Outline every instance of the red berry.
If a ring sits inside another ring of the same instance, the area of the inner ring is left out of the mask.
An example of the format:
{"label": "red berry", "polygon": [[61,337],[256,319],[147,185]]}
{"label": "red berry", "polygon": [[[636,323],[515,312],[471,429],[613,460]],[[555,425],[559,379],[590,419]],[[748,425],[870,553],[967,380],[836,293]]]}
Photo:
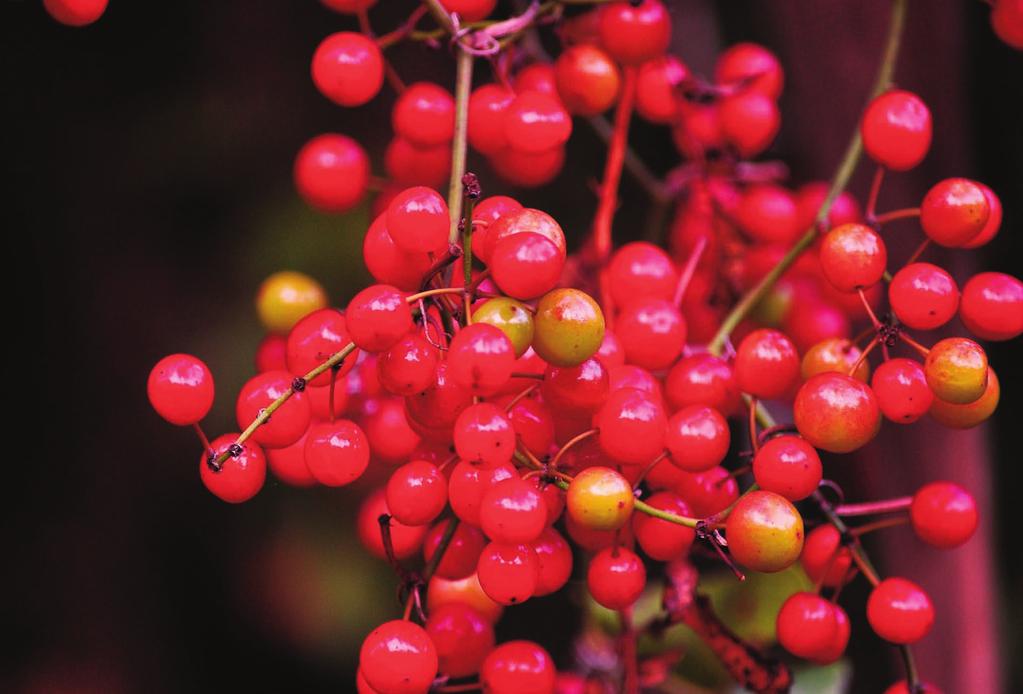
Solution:
{"label": "red berry", "polygon": [[[267,421],[256,429],[252,436],[252,440],[266,448],[284,448],[296,442],[306,431],[309,427],[311,416],[310,406],[304,392],[295,392],[273,414]],[[236,416],[239,426],[244,430],[259,416],[261,412],[290,389],[293,378],[290,373],[279,371],[271,371],[252,377],[241,389],[236,404]]]}
{"label": "red berry", "polygon": [[359,668],[368,684],[376,690],[390,694],[419,694],[429,689],[437,672],[438,656],[435,647],[426,630],[410,621],[402,620],[392,620],[377,627],[365,639],[360,649]]}
{"label": "red berry", "polygon": [[573,559],[571,547],[561,534],[553,528],[547,526],[536,541],[532,543],[537,556],[538,564],[538,580],[534,595],[540,597],[556,592],[566,585],[572,573]]}
{"label": "red berry", "polygon": [[719,466],[705,472],[695,473],[678,472],[674,482],[674,490],[690,507],[695,517],[706,518],[722,511],[739,498],[738,485],[734,477],[724,468]]}
{"label": "red berry", "polygon": [[490,257],[490,266],[495,283],[504,293],[517,299],[525,300],[539,297],[554,288],[560,277],[565,261],[563,254],[551,240],[537,233],[526,232],[501,239],[496,245]]}
{"label": "red berry", "polygon": [[[805,184],[796,191],[796,200],[800,229],[809,229],[813,224],[827,196],[830,185],[826,182],[818,181]],[[847,223],[857,223],[862,221],[862,215],[859,204],[849,192],[845,191],[837,196],[831,206],[825,221],[825,229],[830,229],[836,226]]]}
{"label": "red berry", "polygon": [[429,147],[444,144],[452,140],[454,129],[454,99],[448,91],[436,84],[429,82],[417,82],[407,87],[399,96],[392,111],[392,123],[395,134],[416,146]]}
{"label": "red berry", "polygon": [[204,451],[200,458],[200,478],[209,491],[219,498],[229,503],[240,503],[246,501],[256,495],[264,484],[266,475],[266,458],[261,448],[250,440],[242,444],[240,453],[236,456],[230,455],[223,462],[220,470],[214,471],[209,464],[210,453],[218,457],[234,445],[239,435],[235,433],[229,433],[216,438],[210,443],[211,451]]}
{"label": "red berry", "polygon": [[448,489],[450,503],[453,511],[461,520],[475,526],[480,526],[480,510],[483,497],[490,487],[500,481],[518,476],[511,464],[485,469],[466,461],[460,461],[451,472]]}
{"label": "red berry", "polygon": [[[360,541],[369,552],[380,559],[386,559],[379,520],[382,515],[391,513],[387,505],[385,489],[376,490],[364,499],[357,516],[356,527]],[[406,559],[418,553],[428,528],[424,526],[409,526],[401,523],[392,517],[389,521],[389,526],[395,558]]]}
{"label": "red berry", "polygon": [[792,503],[780,495],[767,491],[757,490],[745,494],[734,506],[726,522],[726,533],[730,555],[740,564],[754,571],[769,573],[785,569],[797,560],[803,547],[804,531],[802,518]]}
{"label": "red berry", "polygon": [[849,453],[867,444],[877,433],[880,427],[880,413],[876,398],[870,387],[847,375],[832,372],[819,374],[806,381],[797,393],[793,407],[795,423],[800,434],[817,448],[836,453]]}
{"label": "red berry", "polygon": [[623,347],[628,362],[652,370],[665,369],[675,362],[685,345],[687,330],[685,319],[677,306],[670,300],[649,298],[635,300],[624,306],[619,315],[615,326],[618,337]]}
{"label": "red berry", "polygon": [[310,487],[315,485],[317,481],[310,472],[305,460],[305,442],[309,431],[293,444],[285,448],[267,450],[266,455],[268,466],[275,477],[287,484],[298,487]]}
{"label": "red berry", "polygon": [[804,440],[796,436],[780,436],[766,441],[754,456],[752,466],[756,483],[763,489],[779,494],[792,501],[798,501],[806,498],[816,490],[822,478],[822,465],[816,450]]}
{"label": "red berry", "polygon": [[961,247],[971,249],[979,247],[988,243],[996,236],[1000,228],[1003,216],[1003,210],[1001,202],[998,196],[985,184],[978,182],[974,182],[983,192],[989,205],[990,213],[982,231],[975,237]]}
{"label": "red berry", "polygon": [[848,373],[856,363],[860,363],[852,375],[858,380],[866,382],[870,379],[870,365],[867,359],[860,360],[861,351],[852,341],[842,338],[829,338],[814,345],[804,354],[801,364],[801,374],[803,379],[807,380],[818,373],[831,372]]}
{"label": "red berry", "polygon": [[[553,416],[547,403],[531,397],[525,397],[516,402],[511,409],[506,409],[506,415],[512,425],[515,435],[522,446],[537,456],[541,457],[547,455],[554,444],[555,430]],[[499,401],[503,404],[507,403],[508,397]]]}
{"label": "red berry", "polygon": [[413,460],[398,468],[393,472],[386,486],[387,503],[395,519],[404,524],[414,526],[430,523],[442,512],[447,503],[447,480],[435,464],[420,460]]}
{"label": "red berry", "polygon": [[340,134],[323,134],[312,139],[304,145],[296,157],[293,174],[296,187],[300,195],[309,205],[326,212],[344,212],[357,205],[366,193],[370,170],[369,160],[364,150],[355,140]]}
{"label": "red berry", "polygon": [[635,389],[621,389],[609,395],[608,399],[595,416],[594,423],[599,430],[599,441],[601,449],[618,463],[636,465],[650,463],[664,448],[667,419],[662,405],[647,394]]}
{"label": "red berry", "polygon": [[530,544],[503,544],[492,542],[484,548],[478,563],[477,572],[480,584],[486,594],[497,603],[504,605],[519,604],[532,597],[538,584],[539,572],[539,559]]}
{"label": "red berry", "polygon": [[334,422],[324,422],[313,425],[309,430],[306,440],[305,457],[310,473],[322,484],[333,487],[347,485],[360,477],[368,465],[370,457],[370,447],[368,439],[360,427],[353,422],[346,420],[338,420]]}
{"label": "red berry", "polygon": [[769,49],[754,43],[739,43],[730,47],[719,55],[714,72],[715,81],[720,85],[727,85],[756,91],[771,99],[777,100],[783,90],[784,74],[781,65],[776,56]]}
{"label": "red berry", "polygon": [[833,639],[838,626],[834,609],[831,603],[815,593],[805,592],[797,592],[790,596],[782,606],[777,616],[777,633],[779,643],[792,654],[805,659],[817,659]]}
{"label": "red berry", "polygon": [[440,434],[438,441],[445,443],[451,443],[452,428],[457,418],[463,410],[472,404],[472,392],[452,381],[450,373],[450,361],[439,362],[434,373],[434,381],[427,389],[414,396],[406,398],[405,405],[410,422],[414,422],[422,429],[428,429]]}
{"label": "red berry", "polygon": [[426,252],[437,252],[442,249],[446,250],[450,219],[447,204],[437,192],[424,186],[417,186],[401,192],[393,199],[388,207],[386,221],[386,228],[398,248],[407,253]]}
{"label": "red berry", "polygon": [[681,469],[690,472],[703,472],[720,464],[727,454],[730,443],[730,434],[726,420],[716,409],[702,405],[692,405],[678,411],[668,420],[665,444],[671,455],[671,461]]}
{"label": "red berry", "polygon": [[743,195],[735,212],[735,217],[742,229],[752,238],[757,241],[787,244],[795,240],[803,231],[799,224],[798,211],[793,193],[782,187],[772,184],[758,184],[750,187]]}
{"label": "red berry", "polygon": [[924,102],[915,94],[901,90],[891,90],[874,99],[866,108],[860,124],[860,130],[865,151],[876,162],[894,171],[903,171],[911,169],[920,163],[930,148],[932,133],[931,113]]}
{"label": "red berry", "polygon": [[486,595],[480,586],[475,572],[465,578],[456,580],[449,580],[436,575],[431,579],[427,591],[427,604],[429,609],[435,609],[445,604],[458,603],[468,605],[474,609],[492,624],[497,622],[505,609]]}
{"label": "red berry", "polygon": [[394,182],[403,186],[418,185],[437,187],[444,185],[449,175],[451,162],[450,144],[446,142],[430,146],[415,145],[402,137],[394,137],[385,151],[384,162],[386,173]]}
{"label": "red berry", "polygon": [[[479,557],[487,543],[487,539],[479,529],[467,523],[459,523],[434,574],[447,579],[462,579],[475,573]],[[452,519],[446,519],[431,527],[423,542],[423,553],[424,561],[429,562],[440,543]]]}
{"label": "red berry", "polygon": [[587,574],[587,587],[591,595],[597,603],[608,609],[621,610],[631,606],[638,599],[646,585],[646,571],[642,560],[633,552],[623,547],[610,547],[602,550],[591,559]]}
{"label": "red berry", "polygon": [[919,489],[913,498],[910,508],[910,517],[914,531],[924,542],[933,546],[945,549],[956,547],[966,542],[975,532],[978,522],[978,513],[976,503],[972,495],[960,486],[950,482],[934,482]]}
{"label": "red berry", "polygon": [[582,44],[569,47],[561,53],[555,64],[555,71],[558,94],[568,111],[574,115],[593,116],[604,112],[613,105],[618,96],[621,82],[621,78],[618,68],[610,57],[597,46]]}
{"label": "red berry", "polygon": [[[685,556],[695,539],[695,530],[686,526],[668,521],[643,513],[634,513],[632,519],[632,528],[638,544],[648,556],[657,561],[670,561]],[[687,504],[675,493],[668,491],[661,491],[650,496],[646,501],[651,507],[683,517],[691,517],[691,512]]]}
{"label": "red berry", "polygon": [[339,105],[350,107],[365,104],[377,95],[382,87],[384,76],[383,58],[376,42],[360,33],[350,32],[339,32],[330,35],[319,44],[312,60],[312,79],[321,93]]}
{"label": "red berry", "polygon": [[534,153],[545,152],[564,145],[569,138],[572,130],[571,118],[563,105],[553,96],[539,92],[527,91],[520,92],[505,110],[503,117],[505,137],[510,147],[520,151]]}
{"label": "red berry", "polygon": [[[501,195],[485,198],[475,205],[473,212],[474,229],[471,241],[474,255],[486,264],[489,264],[489,248],[487,244],[487,239],[493,226],[504,216],[524,209],[521,203],[513,198]],[[546,215],[551,225],[557,225],[553,219]],[[560,238],[564,239],[563,231]],[[538,214],[535,218],[539,218]]]}
{"label": "red berry", "polygon": [[272,370],[287,370],[286,361],[286,340],[284,336],[270,333],[266,335],[257,348],[254,361],[257,373]]}
{"label": "red berry", "polygon": [[966,404],[954,404],[935,398],[929,411],[929,415],[944,426],[960,429],[972,428],[987,420],[993,413],[997,407],[1000,397],[1000,385],[994,369],[989,366],[987,384],[983,395],[976,401]]}
{"label": "red berry", "polygon": [[931,264],[919,262],[902,267],[894,276],[888,290],[890,304],[892,309],[901,322],[911,328],[922,330],[931,330],[945,324],[954,316],[959,304],[959,290],[953,278],[944,270]]}
{"label": "red berry", "polygon": [[852,563],[852,558],[849,550],[842,546],[841,534],[833,525],[825,524],[815,528],[807,534],[800,560],[802,567],[811,581],[820,582],[823,586],[835,588],[842,585],[849,574]]}
{"label": "red berry", "polygon": [[447,360],[452,381],[476,395],[491,395],[497,392],[510,378],[515,362],[514,349],[509,339],[500,329],[485,323],[477,323],[465,327],[456,334],[450,345]]}
{"label": "red berry", "polygon": [[671,55],[664,55],[643,63],[638,72],[636,95],[636,110],[642,117],[651,122],[661,124],[672,124],[679,116],[680,88],[691,76],[688,68],[677,58]]}
{"label": "red berry", "polygon": [[600,43],[613,58],[623,65],[637,65],[662,55],[667,50],[671,36],[671,18],[665,6],[658,0],[643,0],[637,4],[629,2],[613,2],[601,8],[598,27]]}
{"label": "red berry", "polygon": [[426,631],[437,650],[440,672],[450,677],[466,677],[478,673],[486,656],[493,650],[495,643],[494,626],[471,606],[458,603],[450,603],[430,610],[425,626]]}
{"label": "red berry", "polygon": [[666,397],[673,408],[679,409],[688,405],[699,404],[710,406],[727,416],[734,414],[739,411],[741,401],[739,389],[736,384],[732,368],[724,360],[709,354],[696,354],[679,360],[669,372],[665,382]]}
{"label": "red berry", "polygon": [[441,5],[450,13],[457,13],[462,22],[476,22],[487,18],[495,8],[497,0],[440,0]]}
{"label": "red berry", "polygon": [[564,145],[541,152],[532,152],[507,146],[491,157],[490,164],[498,176],[512,185],[529,188],[539,187],[552,181],[561,171],[564,165],[566,154]]}
{"label": "red berry", "polygon": [[826,279],[839,291],[851,292],[871,286],[880,280],[886,269],[887,257],[886,246],[878,234],[865,225],[854,223],[836,227],[827,233],[822,241],[819,254],[821,269]]}
{"label": "red berry", "polygon": [[805,351],[814,345],[826,339],[850,337],[850,319],[843,310],[829,301],[816,297],[809,297],[795,301],[785,314],[782,323],[782,329],[791,338],[797,349]]}
{"label": "red berry", "polygon": [[643,391],[658,402],[663,403],[664,397],[660,381],[647,369],[629,364],[614,367],[609,373],[610,381],[610,392],[629,388]]}
{"label": "red berry", "polygon": [[769,329],[762,329],[749,334],[740,343],[735,359],[734,368],[736,382],[740,390],[758,398],[769,400],[781,398],[789,392],[800,376],[800,359],[795,347],[789,339],[781,332]]}
{"label": "red berry", "polygon": [[996,341],[1009,340],[1023,333],[1023,282],[1008,274],[993,272],[976,274],[965,284],[959,311],[961,320],[968,329],[982,339]]}
{"label": "red berry", "polygon": [[547,523],[547,509],[542,496],[535,484],[517,477],[498,482],[490,487],[482,497],[480,511],[480,523],[483,530],[492,541],[507,544],[531,543],[539,537]]}
{"label": "red berry", "polygon": [[[352,341],[345,317],[340,311],[332,308],[324,308],[311,313],[296,323],[288,335],[286,346],[286,362],[292,375],[298,377],[303,376],[343,349]],[[308,385],[312,387],[329,387],[332,371],[329,369],[309,381]],[[357,353],[352,353],[341,364],[336,377],[344,376],[351,371],[357,361]]]}
{"label": "red berry", "polygon": [[602,363],[595,358],[590,358],[576,366],[570,367],[548,366],[541,387],[544,400],[553,410],[580,415],[594,414],[603,404],[609,395],[609,372]]}
{"label": "red berry", "polygon": [[98,20],[106,10],[108,0],[44,0],[43,4],[47,12],[57,21],[68,26],[79,27],[91,24]]}
{"label": "red berry", "polygon": [[363,245],[363,259],[370,274],[379,282],[392,285],[404,291],[412,291],[418,289],[423,277],[433,264],[429,254],[425,252],[407,252],[398,247],[386,227],[386,212],[376,218],[367,231]]}
{"label": "red berry", "polygon": [[757,91],[745,91],[730,95],[721,100],[717,112],[722,136],[731,144],[742,158],[749,159],[766,150],[776,137],[781,125],[781,115],[775,100]]}
{"label": "red berry", "polygon": [[620,306],[639,299],[654,299],[669,300],[673,297],[678,279],[678,274],[674,263],[665,251],[651,243],[639,241],[626,244],[617,250],[612,257],[607,273],[608,288],[614,303]]}
{"label": "red berry", "polygon": [[467,134],[470,145],[482,154],[495,155],[508,145],[504,130],[504,114],[515,97],[515,92],[505,86],[497,84],[484,84],[471,93],[468,106],[468,125]]}
{"label": "red berry", "polygon": [[422,392],[432,384],[439,357],[437,349],[421,335],[413,331],[408,333],[393,346],[379,355],[376,361],[378,377],[383,388],[395,395],[407,396]]}
{"label": "red berry", "polygon": [[867,618],[874,631],[882,638],[895,644],[912,644],[926,636],[934,622],[934,610],[929,596],[917,584],[902,578],[894,577],[883,580],[872,590],[867,603]]}
{"label": "red berry", "polygon": [[519,70],[514,77],[513,87],[516,93],[520,93],[529,91],[542,93],[558,98],[556,83],[556,73],[552,64],[544,62],[534,62]]}
{"label": "red berry", "polygon": [[927,382],[923,367],[917,361],[901,358],[894,358],[885,362],[878,367],[871,380],[871,385],[881,412],[891,421],[904,424],[914,422],[927,413],[934,399],[934,395]]}
{"label": "red berry", "polygon": [[413,328],[413,324],[411,310],[402,292],[393,286],[378,284],[367,287],[357,294],[349,303],[346,315],[347,326],[353,342],[360,348],[372,353],[382,352],[392,347]]}
{"label": "red berry", "polygon": [[212,375],[205,363],[192,355],[184,354],[174,354],[163,358],[151,370],[147,384],[147,392],[150,403],[159,415],[172,424],[183,426],[197,423],[207,415],[212,405],[214,397],[214,384]]}
{"label": "red berry", "polygon": [[406,461],[421,443],[420,437],[412,427],[407,415],[401,398],[380,397],[367,401],[364,415],[360,421],[369,443],[374,459],[389,464],[396,464]]}
{"label": "red berry", "polygon": [[851,633],[851,627],[847,613],[837,603],[828,602],[834,613],[836,628],[827,642],[821,645],[820,649],[812,660],[818,664],[825,665],[833,663],[840,659],[847,648]]}
{"label": "red berry", "polygon": [[543,211],[519,206],[517,209],[507,209],[494,220],[485,235],[483,247],[478,250],[483,259],[491,258],[499,242],[510,236],[526,233],[536,233],[546,238],[554,245],[563,260],[567,254],[567,246],[564,232],[555,219]]}
{"label": "red berry", "polygon": [[990,206],[987,198],[980,186],[974,182],[964,178],[950,178],[939,182],[932,187],[925,196],[920,209],[920,222],[924,231],[931,240],[940,245],[950,247],[961,247],[973,240],[983,231],[990,215]]}
{"label": "red berry", "polygon": [[484,691],[491,694],[554,694],[555,689],[556,671],[553,661],[547,651],[535,643],[528,641],[510,641],[499,646],[488,655],[481,669],[481,681]]}
{"label": "red berry", "polygon": [[320,0],[322,4],[337,12],[347,14],[356,14],[361,11],[368,9],[376,4],[376,0]]}

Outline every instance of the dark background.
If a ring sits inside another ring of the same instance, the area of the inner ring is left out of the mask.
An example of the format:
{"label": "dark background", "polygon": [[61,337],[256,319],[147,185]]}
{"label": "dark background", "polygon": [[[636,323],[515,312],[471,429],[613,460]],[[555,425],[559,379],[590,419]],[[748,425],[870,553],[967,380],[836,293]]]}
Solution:
{"label": "dark background", "polygon": [[[9,644],[0,655],[0,689],[32,691],[346,691],[351,683],[352,655],[369,621],[393,615],[392,578],[364,557],[350,535],[353,501],[362,490],[301,491],[271,483],[256,500],[236,508],[215,500],[197,483],[198,448],[190,432],[169,427],[147,407],[144,385],[150,366],[167,352],[188,351],[204,357],[216,374],[219,396],[207,427],[213,432],[232,430],[233,395],[249,373],[259,331],[250,300],[264,275],[284,267],[306,271],[323,281],[339,305],[366,279],[358,254],[367,212],[331,217],[308,211],[292,190],[290,174],[294,154],[309,137],[327,130],[353,135],[366,145],[380,174],[392,92],[357,110],[340,110],[315,92],[308,75],[310,54],[324,35],[356,24],[311,0],[255,3],[239,0],[156,2],[114,0],[104,19],[78,31],[53,23],[37,2],[5,2],[0,8],[4,101],[3,149],[8,343],[8,482],[6,488],[3,623]],[[935,114],[935,146],[922,168],[886,183],[881,209],[914,205],[932,181],[951,175],[975,176],[992,186],[1006,204],[1002,232],[987,248],[955,257],[932,255],[964,281],[974,267],[1019,273],[1023,151],[1019,112],[1023,59],[993,36],[981,2],[926,3],[914,0],[897,79],[923,96]],[[754,39],[777,51],[787,69],[782,133],[770,154],[790,162],[793,182],[829,177],[854,124],[874,71],[889,3],[670,2],[675,20],[675,51],[695,69],[709,75],[716,46]],[[906,449],[874,448],[862,471],[845,469],[846,483],[889,495],[904,494],[944,470],[984,499],[985,526],[969,553],[941,555],[940,563],[977,562],[998,571],[969,586],[949,587],[935,601],[988,635],[980,645],[952,633],[930,639],[950,661],[1001,651],[1023,688],[1015,660],[1022,593],[1016,498],[1021,481],[1016,436],[1021,384],[1018,342],[989,346],[1004,394],[994,421],[942,453],[922,440],[939,435],[922,423]],[[578,124],[565,171],[548,191],[523,193],[523,202],[554,213],[577,244],[589,221],[604,148],[586,127]],[[403,46],[389,53],[406,81],[454,74],[447,51]],[[549,638],[564,645],[575,626],[567,615],[551,623],[549,603],[519,608],[501,636],[527,634],[530,622],[546,618]],[[861,630],[859,692],[889,681],[886,651]],[[615,235],[622,239],[641,233],[645,198],[626,176]],[[632,141],[662,173],[676,163],[665,131],[639,125]],[[412,4],[385,0],[370,14],[379,31],[391,29]],[[937,683],[954,693],[964,676],[947,663]],[[939,570],[908,574],[930,588],[950,581]],[[851,189],[864,197],[870,168],[863,166]],[[907,236],[905,250],[920,240],[910,224],[892,231]],[[991,639],[990,618],[1000,619],[1001,637]]]}

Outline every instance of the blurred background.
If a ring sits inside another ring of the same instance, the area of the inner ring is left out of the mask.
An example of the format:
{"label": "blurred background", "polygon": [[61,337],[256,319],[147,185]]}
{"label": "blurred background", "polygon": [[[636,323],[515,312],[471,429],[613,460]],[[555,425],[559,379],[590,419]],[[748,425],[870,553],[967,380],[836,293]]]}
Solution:
{"label": "blurred background", "polygon": [[[21,692],[352,691],[357,647],[372,624],[398,614],[391,572],[361,550],[352,530],[355,507],[374,480],[346,490],[294,490],[271,480],[255,500],[235,508],[204,491],[196,474],[200,450],[190,430],[170,428],[150,410],[144,382],[154,361],[177,350],[197,354],[211,366],[219,394],[206,426],[211,435],[234,430],[233,396],[253,371],[252,357],[261,334],[251,302],[260,281],[273,270],[295,268],[319,278],[340,306],[367,281],[360,254],[368,207],[339,217],[316,213],[301,203],[290,182],[293,157],[304,142],[320,132],[344,132],[363,143],[381,175],[392,92],[359,109],[341,110],[317,93],[309,77],[310,56],[324,35],[356,24],[313,0],[265,2],[181,0],[170,3],[115,0],[97,25],[73,30],[53,22],[35,0],[0,5],[5,124],[2,128],[7,271],[12,353],[7,400],[14,413],[10,435],[2,619],[9,642],[0,655],[0,690]],[[884,573],[903,573],[931,591],[939,611],[935,632],[917,649],[923,676],[951,692],[1023,691],[1018,649],[1023,615],[1023,565],[1017,536],[1021,477],[1014,428],[1020,415],[1023,374],[1018,342],[989,345],[1002,385],[1002,403],[993,420],[971,432],[945,432],[927,422],[896,432],[892,425],[861,455],[828,466],[854,500],[909,494],[925,481],[950,478],[974,492],[983,506],[983,528],[969,544],[948,554],[924,548],[903,528],[871,541]],[[1017,104],[1023,85],[1023,57],[993,36],[982,1],[912,3],[897,83],[920,93],[935,115],[935,145],[922,167],[886,181],[880,209],[914,206],[934,180],[957,174],[989,183],[1005,203],[1002,233],[983,250],[930,257],[962,281],[979,268],[1020,274],[1020,230],[1023,226],[1023,133]],[[674,51],[694,70],[709,75],[718,48],[740,40],[759,41],[778,53],[786,70],[782,132],[768,156],[789,162],[793,183],[829,177],[849,137],[874,74],[890,3],[883,0],[841,3],[668,0],[675,21]],[[546,190],[518,192],[523,203],[550,211],[577,245],[590,222],[605,149],[591,130],[578,123],[564,172]],[[555,596],[516,607],[499,626],[498,639],[538,634],[560,663],[568,659],[579,618],[569,601]],[[861,581],[843,598],[854,621],[851,692],[876,692],[901,675],[895,652],[870,635],[863,618]],[[387,53],[407,82],[428,78],[452,87],[454,65],[446,49],[399,45]],[[633,144],[659,174],[678,164],[667,130],[637,123]],[[626,173],[615,233],[618,240],[641,235],[647,200]],[[370,14],[377,31],[389,31],[415,3],[382,0]],[[893,244],[905,257],[920,240],[911,224],[893,227]],[[471,158],[488,194],[511,191]],[[865,198],[871,167],[863,166],[850,189]]]}

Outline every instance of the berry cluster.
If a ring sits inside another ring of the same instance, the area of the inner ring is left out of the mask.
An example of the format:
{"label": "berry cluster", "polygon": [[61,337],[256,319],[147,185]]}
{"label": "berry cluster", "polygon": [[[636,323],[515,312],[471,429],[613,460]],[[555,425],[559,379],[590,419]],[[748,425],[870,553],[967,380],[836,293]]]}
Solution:
{"label": "berry cluster", "polygon": [[[633,625],[631,608],[653,581],[647,571],[658,562],[684,566],[699,545],[736,571],[777,572],[799,564],[816,588],[791,595],[777,614],[777,640],[791,655],[821,664],[840,659],[850,638],[850,619],[837,597],[860,574],[873,584],[865,615],[877,636],[904,647],[926,636],[936,618],[928,595],[908,578],[880,578],[858,540],[864,533],[907,521],[925,544],[952,549],[970,539],[979,515],[971,494],[950,481],[929,483],[910,497],[862,504],[838,503],[830,494],[821,455],[857,452],[877,435],[883,419],[902,426],[927,415],[950,428],[974,427],[992,415],[1000,386],[981,346],[968,336],[948,337],[926,347],[911,335],[941,328],[955,318],[978,340],[1008,340],[1023,332],[1023,282],[1002,273],[978,273],[960,288],[948,271],[920,259],[930,246],[976,249],[998,234],[1002,203],[986,185],[959,177],[937,182],[916,208],[876,213],[885,172],[904,172],[919,164],[931,146],[932,114],[918,95],[888,87],[905,3],[896,1],[888,52],[858,135],[878,170],[864,206],[844,189],[856,159],[845,161],[833,181],[786,188],[771,163],[748,161],[768,149],[780,126],[781,64],[765,47],[741,43],[723,52],[709,81],[667,53],[672,19],[661,1],[611,2],[567,16],[562,2],[535,3],[522,15],[494,22],[495,0],[428,0],[390,34],[373,37],[366,14],[373,0],[323,0],[331,8],[361,17],[361,32],[343,31],[324,38],[312,58],[312,80],[322,94],[341,106],[356,107],[376,97],[389,78],[399,91],[392,114],[393,138],[384,157],[388,177],[363,243],[363,261],[376,282],[336,309],[315,279],[290,271],[266,279],[255,300],[267,336],[256,350],[256,371],[236,397],[237,432],[208,441],[199,425],[214,401],[213,377],[199,358],[177,353],[159,361],[148,378],[149,401],[167,422],[195,428],[203,442],[199,477],[212,494],[234,504],[254,497],[270,472],[288,485],[340,487],[358,481],[371,466],[388,470],[387,484],[368,493],[358,514],[358,534],[368,551],[393,564],[402,584],[405,615],[376,627],[362,643],[358,691],[389,694],[480,689],[493,693],[640,690],[636,634],[665,624]],[[575,116],[595,116],[617,108],[590,242],[571,255],[563,228],[551,215],[505,195],[482,197],[478,178],[465,172],[466,144],[482,155],[496,175],[521,187],[542,185],[560,170]],[[495,644],[494,625],[506,607],[563,590],[581,559],[588,596],[623,619],[619,660],[606,670],[558,671],[546,649],[528,640]],[[684,164],[653,192],[679,202],[667,248],[635,241],[612,250],[611,227],[633,109],[648,122],[671,126]],[[311,206],[340,212],[360,203],[370,184],[370,158],[353,138],[325,133],[305,144],[294,163],[295,186]],[[458,58],[455,93],[433,83],[400,84],[383,51],[397,41],[435,42],[448,38]],[[922,245],[892,276],[884,237],[889,225],[913,220],[923,229]],[[526,53],[517,39],[556,18],[563,50],[553,63]],[[761,691],[784,691],[785,683],[759,686],[757,662],[726,662],[740,682]],[[992,15],[999,36],[1018,37],[1019,19],[1000,1]],[[493,58],[493,79],[473,87],[473,64],[480,55]],[[888,691],[925,691],[913,671]],[[869,513],[884,518],[854,527],[845,521]],[[775,413],[791,412],[791,424],[777,425],[764,403]],[[678,612],[665,599],[668,622],[686,621]],[[732,442],[738,426],[748,428],[748,443]],[[434,190],[451,176],[448,199]],[[419,29],[429,13],[437,28]]]}

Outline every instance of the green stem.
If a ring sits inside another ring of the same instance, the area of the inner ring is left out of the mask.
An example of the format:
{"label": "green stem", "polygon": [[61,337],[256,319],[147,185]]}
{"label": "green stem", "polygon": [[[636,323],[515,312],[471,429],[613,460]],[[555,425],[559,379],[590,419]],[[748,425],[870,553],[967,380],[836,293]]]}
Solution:
{"label": "green stem", "polygon": [[[740,301],[728,315],[708,345],[709,352],[719,357],[725,342],[736,327],[774,286],[778,280],[813,243],[817,235],[818,228],[826,219],[836,198],[845,190],[862,154],[862,140],[857,127],[833,176],[826,196],[811,226],[774,268],[751,290]],[[868,98],[868,103],[890,86],[899,50],[906,11],[907,0],[894,0],[888,32],[878,73]]]}
{"label": "green stem", "polygon": [[[455,101],[455,124],[452,148],[452,162],[449,186],[448,202],[451,219],[451,226],[449,234],[449,242],[453,244],[458,242],[459,230],[459,222],[462,218],[463,188],[462,178],[466,170],[468,106],[473,74],[474,56],[467,51],[459,49],[457,55]],[[463,249],[469,257],[469,251],[467,247]]]}

